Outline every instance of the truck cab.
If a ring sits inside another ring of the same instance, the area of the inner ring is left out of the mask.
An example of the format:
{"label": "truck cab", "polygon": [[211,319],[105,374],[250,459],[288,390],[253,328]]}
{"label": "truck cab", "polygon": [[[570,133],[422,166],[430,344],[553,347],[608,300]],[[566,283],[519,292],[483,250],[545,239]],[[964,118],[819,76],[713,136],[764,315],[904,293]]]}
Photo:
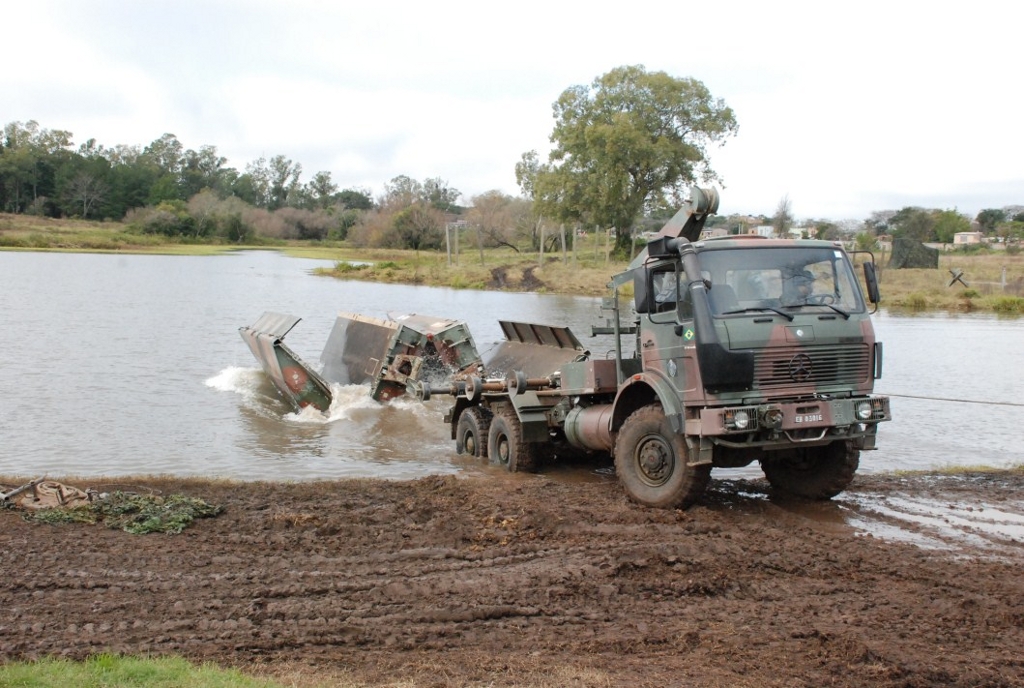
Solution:
{"label": "truck cab", "polygon": [[[780,491],[818,500],[835,496],[849,484],[858,466],[860,451],[875,448],[878,423],[891,419],[888,398],[872,395],[873,383],[882,373],[882,347],[875,337],[869,310],[848,253],[840,243],[810,240],[772,240],[745,235],[698,241],[665,236],[650,242],[644,256],[625,274],[633,281],[636,345],[640,368],[620,388],[612,415],[617,471],[633,498],[653,505],[686,504],[699,495],[711,467],[739,467],[758,461],[770,483]],[[864,275],[872,301],[878,302],[872,262]],[[649,419],[640,438],[630,429],[638,412]],[[688,480],[672,481],[676,470],[693,475]]]}

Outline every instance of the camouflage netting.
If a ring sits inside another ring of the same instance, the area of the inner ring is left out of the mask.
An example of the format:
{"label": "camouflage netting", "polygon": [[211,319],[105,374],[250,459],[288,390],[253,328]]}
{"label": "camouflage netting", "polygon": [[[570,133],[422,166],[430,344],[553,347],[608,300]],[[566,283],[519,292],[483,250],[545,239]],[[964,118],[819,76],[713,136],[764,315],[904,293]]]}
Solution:
{"label": "camouflage netting", "polygon": [[160,533],[179,533],[196,519],[216,516],[223,511],[222,507],[209,504],[202,500],[178,494],[165,497],[118,491],[100,494],[93,490],[83,491],[55,481],[38,479],[5,494],[0,487],[0,502],[4,507],[24,509],[25,520],[54,525],[68,523],[102,523],[108,527],[120,529],[133,534]]}
{"label": "camouflage netting", "polygon": [[892,254],[888,267],[899,269],[904,268],[925,268],[938,269],[939,250],[928,247],[916,240],[903,238],[894,239]]}

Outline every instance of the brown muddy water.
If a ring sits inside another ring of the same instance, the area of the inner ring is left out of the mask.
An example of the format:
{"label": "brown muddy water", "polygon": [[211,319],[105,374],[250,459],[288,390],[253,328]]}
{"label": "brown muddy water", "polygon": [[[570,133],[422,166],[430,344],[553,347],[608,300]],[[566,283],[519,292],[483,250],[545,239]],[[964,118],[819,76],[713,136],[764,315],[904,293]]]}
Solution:
{"label": "brown muddy water", "polygon": [[[601,321],[599,299],[551,295],[499,293],[342,281],[310,275],[312,269],[330,262],[289,258],[272,251],[253,251],[213,257],[141,256],[0,252],[4,313],[0,375],[0,475],[118,476],[150,473],[269,481],[351,477],[413,478],[426,475],[494,471],[456,453],[441,417],[448,402],[437,398],[426,404],[404,399],[384,406],[370,400],[364,387],[340,388],[330,414],[292,413],[267,380],[236,331],[268,309],[304,318],[286,340],[306,361],[317,361],[338,310],[379,317],[412,312],[466,320],[481,352],[499,341],[498,318],[569,326],[595,355],[605,356],[614,348],[610,337],[589,338],[590,326]],[[882,312],[874,320],[885,349],[884,374],[876,389],[891,395],[894,420],[880,429],[879,450],[862,455],[862,474],[974,465],[1001,467],[1024,463],[1019,433],[1024,417],[1024,320],[972,315],[898,315]],[[1008,538],[1021,539],[1022,517],[990,506],[981,511],[955,511],[909,497],[902,502],[859,495],[842,501],[847,525],[898,511],[902,518],[926,525],[939,519],[952,529],[1004,529]],[[558,480],[615,480],[609,466],[567,466],[549,470],[545,475]],[[713,478],[744,480],[760,476],[756,468],[715,471]]]}

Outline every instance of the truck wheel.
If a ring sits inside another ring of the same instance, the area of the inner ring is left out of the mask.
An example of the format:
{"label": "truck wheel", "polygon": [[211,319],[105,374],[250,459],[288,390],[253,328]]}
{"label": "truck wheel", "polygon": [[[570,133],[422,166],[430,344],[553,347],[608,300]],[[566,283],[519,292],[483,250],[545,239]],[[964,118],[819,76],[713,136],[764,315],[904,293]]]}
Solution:
{"label": "truck wheel", "polygon": [[491,463],[505,467],[510,472],[526,472],[535,470],[538,463],[536,445],[524,441],[522,427],[520,422],[513,412],[505,410],[496,414],[491,421],[487,440],[488,454]]}
{"label": "truck wheel", "polygon": [[859,464],[859,452],[850,442],[838,441],[822,447],[803,448],[780,452],[768,452],[762,462],[762,468],[769,483],[779,491],[803,498],[817,500],[827,500],[841,493],[852,481]]}
{"label": "truck wheel", "polygon": [[710,478],[711,465],[688,466],[686,446],[683,436],[673,432],[660,404],[653,404],[641,408],[631,414],[622,425],[615,443],[615,470],[629,497],[636,502],[649,506],[663,508],[687,508],[697,500],[706,488]]}
{"label": "truck wheel", "polygon": [[477,457],[486,457],[489,426],[491,421],[492,414],[487,410],[478,406],[464,409],[459,418],[456,429],[456,451],[460,454],[466,454]]}

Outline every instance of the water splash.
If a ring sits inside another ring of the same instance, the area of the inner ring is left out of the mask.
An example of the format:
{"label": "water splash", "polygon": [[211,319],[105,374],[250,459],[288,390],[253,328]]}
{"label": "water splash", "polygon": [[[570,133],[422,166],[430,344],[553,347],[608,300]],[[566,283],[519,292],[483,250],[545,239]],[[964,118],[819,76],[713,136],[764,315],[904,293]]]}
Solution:
{"label": "water splash", "polygon": [[264,373],[258,368],[246,368],[234,366],[229,366],[216,375],[205,380],[204,384],[208,387],[220,391],[237,393],[244,397],[249,398],[256,396],[260,387],[266,379]]}

